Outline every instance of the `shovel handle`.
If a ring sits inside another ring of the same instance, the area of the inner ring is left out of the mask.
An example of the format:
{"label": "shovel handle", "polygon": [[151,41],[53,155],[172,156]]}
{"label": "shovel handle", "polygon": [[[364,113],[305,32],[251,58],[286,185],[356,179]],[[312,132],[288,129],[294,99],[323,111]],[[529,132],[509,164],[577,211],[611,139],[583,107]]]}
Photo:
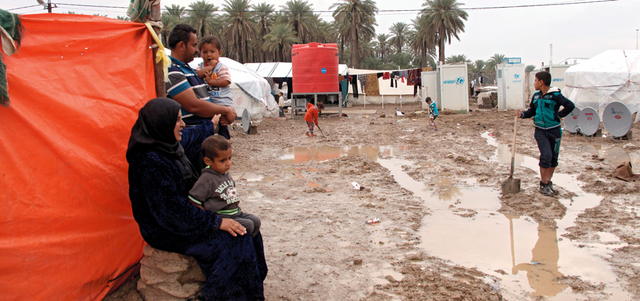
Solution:
{"label": "shovel handle", "polygon": [[515,158],[516,140],[517,126],[517,121],[518,117],[516,115],[514,118],[514,130],[513,137],[512,154],[512,158]]}
{"label": "shovel handle", "polygon": [[517,128],[517,123],[518,117],[516,116],[514,116],[514,127],[513,140],[511,156],[511,168],[510,175],[511,179],[513,177],[515,161],[516,140]]}

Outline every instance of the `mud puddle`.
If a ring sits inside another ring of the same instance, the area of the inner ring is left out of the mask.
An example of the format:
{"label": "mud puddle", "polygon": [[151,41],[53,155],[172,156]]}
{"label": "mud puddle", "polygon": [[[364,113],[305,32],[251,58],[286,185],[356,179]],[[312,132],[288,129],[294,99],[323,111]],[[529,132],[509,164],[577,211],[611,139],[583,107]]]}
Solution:
{"label": "mud puddle", "polygon": [[[365,146],[337,147],[322,146],[318,147],[297,147],[286,150],[280,159],[280,163],[291,164],[312,160],[323,161],[353,154],[364,155],[386,167],[401,186],[411,191],[425,202],[433,214],[424,217],[420,235],[422,239],[421,247],[431,256],[435,256],[465,267],[474,267],[490,275],[485,281],[508,298],[522,299],[523,295],[543,296],[553,300],[583,300],[586,295],[573,292],[569,286],[558,281],[559,276],[578,277],[583,281],[596,285],[604,284],[603,290],[590,293],[591,297],[615,300],[627,300],[631,298],[616,281],[616,276],[605,259],[612,250],[627,245],[616,236],[608,233],[599,233],[600,241],[592,243],[576,243],[562,237],[568,227],[573,226],[577,216],[586,209],[597,206],[602,198],[596,195],[583,192],[580,187],[582,183],[572,175],[556,173],[553,182],[577,195],[571,199],[560,199],[561,203],[568,208],[564,218],[555,221],[557,227],[551,227],[535,222],[532,218],[500,214],[500,191],[490,186],[484,186],[474,178],[446,178],[428,179],[434,184],[426,185],[411,178],[403,169],[402,165],[413,166],[414,162],[395,158],[394,153],[403,149],[395,147],[374,148]],[[500,144],[486,132],[483,136],[489,144],[497,147],[496,153],[485,160],[510,163],[511,146]],[[516,154],[516,165],[537,170],[538,159]],[[378,154],[383,155],[385,159],[378,158]]]}
{"label": "mud puddle", "polygon": [[279,159],[279,163],[290,164],[294,164],[314,160],[319,162],[351,155],[364,155],[370,160],[375,161],[379,152],[378,148],[367,146],[347,146],[343,147],[321,146],[316,147],[295,147],[286,149],[283,155]]}
{"label": "mud puddle", "polygon": [[600,144],[588,144],[581,147],[582,151],[583,151],[603,160],[612,166],[616,166],[623,163],[628,161],[631,162],[632,168],[633,173],[640,173],[640,152],[626,152],[623,148],[615,146],[607,146]]}

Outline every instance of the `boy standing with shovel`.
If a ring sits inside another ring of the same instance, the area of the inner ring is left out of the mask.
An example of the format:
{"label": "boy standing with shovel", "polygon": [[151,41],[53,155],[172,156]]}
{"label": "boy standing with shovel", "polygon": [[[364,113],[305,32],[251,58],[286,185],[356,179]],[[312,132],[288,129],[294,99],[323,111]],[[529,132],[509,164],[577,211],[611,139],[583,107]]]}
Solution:
{"label": "boy standing with shovel", "polygon": [[[561,123],[561,118],[565,117],[571,113],[575,107],[574,103],[562,95],[559,89],[555,87],[550,87],[551,81],[551,76],[549,72],[543,71],[535,74],[534,88],[538,91],[533,96],[528,110],[521,112],[517,109],[514,111],[516,116],[522,118],[534,118],[535,131],[534,136],[537,142],[540,152],[540,192],[545,195],[551,196],[557,193],[551,181],[555,168],[558,166],[558,158],[562,134]],[[564,108],[559,112],[560,106]]]}

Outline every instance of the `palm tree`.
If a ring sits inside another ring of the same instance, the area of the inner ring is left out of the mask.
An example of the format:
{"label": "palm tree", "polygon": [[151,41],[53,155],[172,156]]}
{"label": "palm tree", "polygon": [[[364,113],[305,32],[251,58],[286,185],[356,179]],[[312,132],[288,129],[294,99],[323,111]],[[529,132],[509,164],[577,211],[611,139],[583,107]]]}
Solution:
{"label": "palm tree", "polygon": [[290,56],[292,45],[299,42],[298,38],[293,30],[292,26],[288,24],[275,24],[270,29],[270,33],[264,37],[265,41],[262,47],[263,50],[268,51],[274,52],[276,56],[277,61],[282,62],[286,60],[290,60]]}
{"label": "palm tree", "polygon": [[383,63],[381,58],[375,57],[366,57],[362,63],[362,67],[366,69],[375,70],[379,70],[383,69]]}
{"label": "palm tree", "polygon": [[486,62],[483,60],[478,59],[480,60],[475,60],[473,63],[469,64],[469,67],[468,72],[469,78],[474,79],[478,77],[483,75],[486,69]]}
{"label": "palm tree", "polygon": [[180,19],[185,16],[186,11],[186,7],[183,7],[179,5],[173,4],[169,7],[170,6],[165,6],[166,13],[178,19]]}
{"label": "palm tree", "polygon": [[249,52],[248,42],[256,33],[256,25],[252,17],[250,0],[225,0],[223,7],[227,15],[225,16],[228,26],[226,33],[227,40],[233,41],[237,59],[240,63],[244,63],[248,60]]}
{"label": "palm tree", "polygon": [[497,65],[501,63],[502,61],[506,56],[503,54],[501,54],[495,53],[487,62],[486,70],[489,71],[493,71]]}
{"label": "palm tree", "polygon": [[529,73],[536,69],[536,66],[534,65],[527,65],[525,68],[525,72],[528,73]]}
{"label": "palm tree", "polygon": [[433,61],[432,56],[435,55],[435,46],[436,42],[425,27],[420,24],[420,19],[418,18],[412,20],[412,26],[414,30],[411,31],[409,39],[409,43],[414,51],[420,54],[419,60],[416,64],[421,67],[425,67]]}
{"label": "palm tree", "polygon": [[470,63],[470,60],[467,59],[466,55],[462,54],[458,55],[453,55],[449,57],[446,58],[445,63],[449,64],[466,63]]}
{"label": "palm tree", "polygon": [[377,49],[379,57],[384,61],[385,59],[385,55],[388,54],[389,50],[389,40],[391,36],[388,34],[383,34],[378,34],[377,37]]}
{"label": "palm tree", "polygon": [[404,69],[413,68],[415,67],[411,64],[414,59],[414,57],[409,53],[395,53],[397,54],[390,55],[390,62],[384,65],[390,69],[397,69],[395,68]]}
{"label": "palm tree", "polygon": [[458,34],[460,32],[464,32],[464,24],[463,20],[467,21],[468,14],[459,7],[464,3],[458,3],[457,0],[427,0],[423,5],[424,8],[421,12],[421,26],[424,26],[432,31],[432,35],[437,39],[439,51],[439,61],[444,63],[445,57],[445,42],[451,43],[453,37],[460,41]]}
{"label": "palm tree", "polygon": [[335,21],[328,22],[320,19],[318,26],[318,32],[316,36],[316,41],[322,43],[336,43],[339,37]]}
{"label": "palm tree", "polygon": [[226,34],[228,26],[226,18],[226,15],[214,15],[214,17],[207,21],[206,26],[207,29],[210,34],[218,38],[222,43],[223,55],[227,55],[232,53],[231,48],[234,45],[229,45],[233,42],[226,42]]}
{"label": "palm tree", "polygon": [[494,82],[497,78],[496,66],[502,62],[502,61],[506,56],[502,54],[495,53],[492,57],[487,60],[487,65],[485,70],[487,74],[488,75],[484,77],[487,79],[486,83],[490,83]]}
{"label": "palm tree", "polygon": [[214,17],[214,13],[219,9],[214,5],[209,3],[204,0],[194,2],[189,5],[189,9],[188,14],[191,21],[191,25],[194,26],[199,33],[200,37],[204,37],[207,33],[207,22]]}
{"label": "palm tree", "polygon": [[289,0],[282,7],[288,24],[292,25],[292,30],[294,31],[301,42],[304,43],[310,42],[312,37],[315,35],[317,26],[318,18],[313,12],[311,5],[308,1],[300,0]]}
{"label": "palm tree", "polygon": [[[260,49],[262,44],[264,44],[264,36],[269,33],[269,28],[273,23],[273,14],[275,10],[274,5],[266,3],[262,3],[253,6],[255,13],[255,17],[257,21],[257,31],[256,46],[258,47],[252,47],[255,49]],[[260,61],[265,61],[265,52],[260,51],[257,59]]]}
{"label": "palm tree", "polygon": [[167,6],[164,7],[166,11],[161,14],[161,19],[163,26],[160,33],[162,41],[165,47],[168,47],[168,38],[170,33],[175,25],[181,23],[182,19],[185,15],[186,8],[172,3],[171,7]]}
{"label": "palm tree", "polygon": [[351,43],[351,58],[350,63],[355,68],[359,68],[360,51],[362,51],[360,45],[361,39],[368,41],[375,35],[375,15],[379,11],[373,0],[340,0],[341,2],[332,4],[329,9],[335,8],[333,15],[340,35],[344,37],[344,43]]}
{"label": "palm tree", "polygon": [[402,52],[402,48],[406,42],[407,38],[406,33],[408,29],[408,25],[406,23],[402,22],[395,22],[389,29],[391,33],[392,37],[390,39],[390,43],[395,46],[396,50],[396,53],[400,53]]}

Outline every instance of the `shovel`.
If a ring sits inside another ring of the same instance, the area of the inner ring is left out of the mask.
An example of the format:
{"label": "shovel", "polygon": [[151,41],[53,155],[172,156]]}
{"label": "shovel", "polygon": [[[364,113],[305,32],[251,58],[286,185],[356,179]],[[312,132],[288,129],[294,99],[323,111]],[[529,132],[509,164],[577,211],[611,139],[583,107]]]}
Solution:
{"label": "shovel", "polygon": [[327,137],[323,132],[321,128],[320,128],[318,124],[317,126],[321,133],[324,138],[328,138]]}
{"label": "shovel", "polygon": [[511,165],[510,176],[506,181],[502,183],[502,193],[503,195],[519,193],[520,189],[521,180],[513,178],[515,159],[516,134],[517,130],[517,121],[518,117],[514,115],[514,128],[513,143],[511,157]]}
{"label": "shovel", "polygon": [[[323,133],[323,132],[319,125],[316,125],[316,126],[320,131],[323,137],[326,138],[328,137]],[[313,120],[315,121],[315,117]]]}

